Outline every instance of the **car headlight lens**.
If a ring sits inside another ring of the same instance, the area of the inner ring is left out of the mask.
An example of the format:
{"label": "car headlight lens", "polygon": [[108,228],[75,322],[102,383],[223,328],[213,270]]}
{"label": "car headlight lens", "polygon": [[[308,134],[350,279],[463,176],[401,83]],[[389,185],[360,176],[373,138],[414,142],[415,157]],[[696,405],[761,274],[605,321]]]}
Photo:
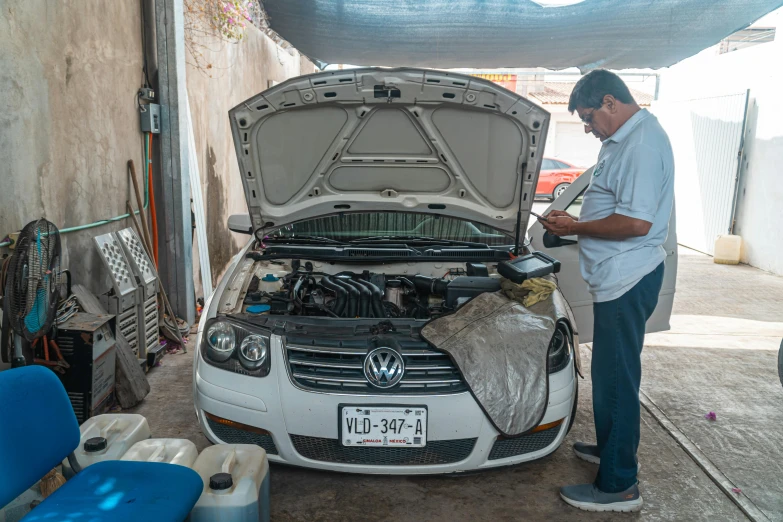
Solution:
{"label": "car headlight lens", "polygon": [[269,374],[271,368],[270,335],[269,331],[259,326],[247,324],[228,318],[211,319],[205,327],[200,349],[204,361],[213,366],[232,372],[255,377],[263,377]]}
{"label": "car headlight lens", "polygon": [[210,358],[218,362],[222,362],[228,360],[234,351],[236,344],[236,335],[232,326],[226,322],[221,321],[213,324],[208,328],[206,338],[209,348],[209,354]]}
{"label": "car headlight lens", "polygon": [[570,333],[564,324],[558,323],[549,347],[548,354],[548,369],[549,373],[555,373],[565,368],[569,362],[570,354]]}
{"label": "car headlight lens", "polygon": [[264,364],[267,360],[269,351],[267,338],[255,334],[244,338],[240,346],[239,355],[239,359],[243,366],[251,370],[256,369]]}

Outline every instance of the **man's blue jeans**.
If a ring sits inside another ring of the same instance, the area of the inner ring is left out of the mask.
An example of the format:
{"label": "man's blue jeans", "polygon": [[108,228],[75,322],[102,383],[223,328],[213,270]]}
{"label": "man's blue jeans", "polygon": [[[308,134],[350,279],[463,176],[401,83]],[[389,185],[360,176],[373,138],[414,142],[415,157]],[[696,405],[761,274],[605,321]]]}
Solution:
{"label": "man's blue jeans", "polygon": [[663,280],[665,264],[661,263],[655,270],[646,276],[628,292],[616,300],[594,304],[594,332],[591,369],[593,390],[593,406],[598,450],[600,454],[600,465],[595,484],[603,492],[622,492],[637,483],[637,453],[640,430],[640,410],[639,393],[641,374],[641,353],[644,341],[645,325],[655,309]]}

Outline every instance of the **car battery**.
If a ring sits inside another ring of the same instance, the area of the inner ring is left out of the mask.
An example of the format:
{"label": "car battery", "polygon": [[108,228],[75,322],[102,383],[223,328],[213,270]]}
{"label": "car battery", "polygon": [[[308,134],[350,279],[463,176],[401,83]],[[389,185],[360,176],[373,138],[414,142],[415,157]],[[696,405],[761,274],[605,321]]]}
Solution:
{"label": "car battery", "polygon": [[58,326],[56,341],[64,359],[70,366],[60,378],[65,388],[79,423],[83,423],[90,417],[107,412],[114,402],[116,349],[115,330],[115,317],[111,315],[102,315],[83,313],[78,313]]}

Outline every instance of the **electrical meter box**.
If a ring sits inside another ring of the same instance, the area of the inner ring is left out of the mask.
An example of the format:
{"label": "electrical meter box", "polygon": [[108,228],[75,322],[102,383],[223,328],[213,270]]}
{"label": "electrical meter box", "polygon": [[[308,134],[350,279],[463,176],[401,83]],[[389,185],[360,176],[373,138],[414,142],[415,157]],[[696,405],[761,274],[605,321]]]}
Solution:
{"label": "electrical meter box", "polygon": [[140,119],[141,131],[156,134],[160,134],[160,105],[152,103],[140,106]]}

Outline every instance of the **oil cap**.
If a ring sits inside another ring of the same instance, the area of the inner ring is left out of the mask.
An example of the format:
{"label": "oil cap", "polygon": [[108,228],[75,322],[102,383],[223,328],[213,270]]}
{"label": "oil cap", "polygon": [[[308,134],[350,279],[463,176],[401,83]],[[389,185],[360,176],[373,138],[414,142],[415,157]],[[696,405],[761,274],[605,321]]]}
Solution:
{"label": "oil cap", "polygon": [[83,447],[84,451],[89,453],[101,451],[107,448],[107,440],[103,437],[94,437],[89,439],[84,442]]}
{"label": "oil cap", "polygon": [[233,480],[231,474],[227,473],[216,473],[210,477],[210,481],[209,485],[210,489],[218,491],[225,490],[231,488],[233,484]]}

